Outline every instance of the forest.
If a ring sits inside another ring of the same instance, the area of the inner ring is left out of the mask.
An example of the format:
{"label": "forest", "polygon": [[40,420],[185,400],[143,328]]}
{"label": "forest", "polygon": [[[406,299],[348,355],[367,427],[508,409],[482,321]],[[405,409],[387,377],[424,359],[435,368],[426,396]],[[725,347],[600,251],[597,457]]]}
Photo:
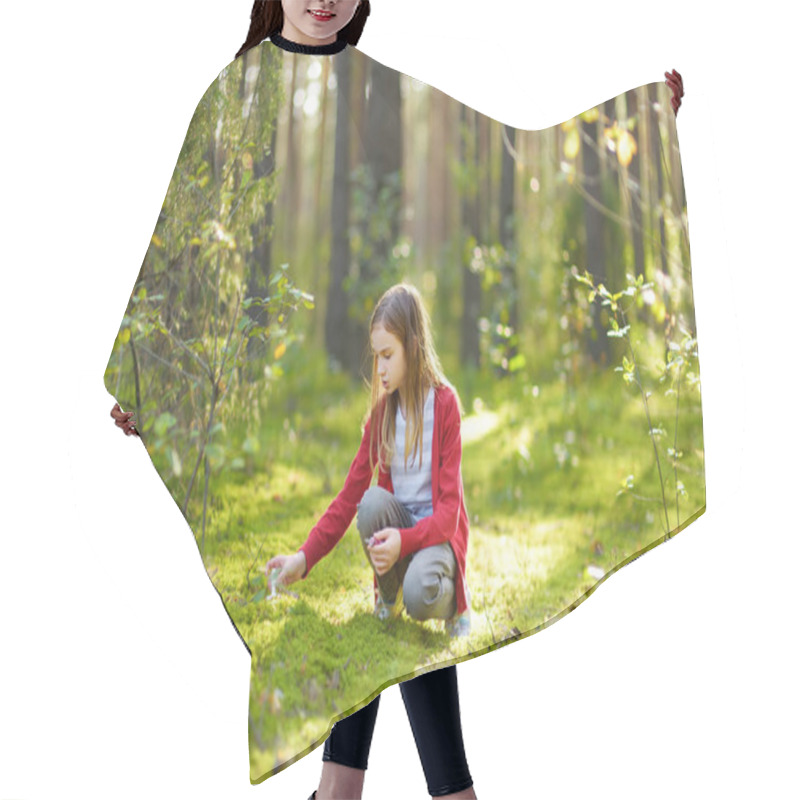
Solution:
{"label": "forest", "polygon": [[[195,536],[204,566],[252,655],[250,735],[262,755],[252,774],[272,773],[308,752],[303,742],[324,739],[336,718],[368,703],[382,688],[428,668],[478,655],[539,631],[575,608],[612,573],[677,533],[705,510],[703,430],[685,193],[674,117],[663,82],[638,87],[543,131],[516,130],[349,47],[332,58],[309,58],[262,43],[228,65],[206,91],[194,114],[105,372],[105,386],[135,418],[148,454]],[[470,526],[467,575],[472,596],[472,632],[466,640],[447,638],[440,621],[379,620],[372,615],[372,573],[354,529],[304,579],[277,592],[268,585],[263,565],[275,554],[296,552],[343,484],[361,439],[372,373],[368,320],[384,290],[401,280],[415,285],[425,299],[442,368],[462,399],[462,473]]]}

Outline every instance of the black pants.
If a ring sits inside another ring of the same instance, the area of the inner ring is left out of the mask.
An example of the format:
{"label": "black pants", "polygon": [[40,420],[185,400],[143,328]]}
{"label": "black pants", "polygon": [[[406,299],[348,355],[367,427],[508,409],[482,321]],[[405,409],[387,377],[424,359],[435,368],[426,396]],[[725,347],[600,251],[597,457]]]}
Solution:
{"label": "black pants", "polygon": [[[437,669],[400,683],[401,692],[422,765],[430,795],[436,797],[467,789],[473,785],[466,759],[461,728],[456,669],[455,664],[445,668]],[[379,694],[370,704],[335,724],[324,746],[323,759],[354,768],[366,770],[380,698]]]}

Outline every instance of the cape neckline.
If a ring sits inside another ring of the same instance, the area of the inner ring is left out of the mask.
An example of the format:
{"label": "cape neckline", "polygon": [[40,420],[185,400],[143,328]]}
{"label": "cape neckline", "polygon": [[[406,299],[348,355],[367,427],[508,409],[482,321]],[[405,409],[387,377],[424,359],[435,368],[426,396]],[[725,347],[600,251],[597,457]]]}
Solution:
{"label": "cape neckline", "polygon": [[342,51],[347,47],[347,43],[346,39],[340,38],[330,44],[314,45],[301,44],[290,40],[284,37],[279,33],[274,33],[268,40],[273,44],[282,49],[292,52],[306,54],[315,54],[322,55],[335,54]]}

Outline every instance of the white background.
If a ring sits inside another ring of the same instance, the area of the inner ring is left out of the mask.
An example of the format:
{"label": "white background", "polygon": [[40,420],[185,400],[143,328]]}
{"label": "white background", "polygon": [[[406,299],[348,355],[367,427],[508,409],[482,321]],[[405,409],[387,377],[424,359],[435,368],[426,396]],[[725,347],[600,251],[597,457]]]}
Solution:
{"label": "white background", "polygon": [[[708,511],[688,529],[610,578],[584,604],[546,631],[458,666],[464,736],[476,790],[481,798],[797,798],[797,623],[794,585],[799,574],[797,510],[796,282],[797,98],[789,79],[789,25],[776,4],[656,3],[377,0],[359,49],[439,88],[485,113],[517,127],[546,128],[677,67],[687,90],[677,121],[687,194],[703,389]],[[118,2],[80,1],[5,4],[2,11],[3,113],[2,458],[4,470],[0,556],[0,799],[11,800],[122,798],[306,798],[318,784],[322,747],[261,785],[250,786],[247,741],[249,659],[204,571],[193,537],[139,442],[113,426],[103,371],[196,103],[244,40],[251,1]],[[383,692],[364,794],[365,800],[428,797],[398,687]]]}

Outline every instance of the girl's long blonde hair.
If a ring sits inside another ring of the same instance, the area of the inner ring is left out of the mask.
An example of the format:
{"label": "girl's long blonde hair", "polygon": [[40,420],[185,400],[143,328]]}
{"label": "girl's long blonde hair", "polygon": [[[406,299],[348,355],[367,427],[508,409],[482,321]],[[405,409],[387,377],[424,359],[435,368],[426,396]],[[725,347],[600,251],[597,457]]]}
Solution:
{"label": "girl's long blonde hair", "polygon": [[[462,417],[465,412],[457,392],[445,376],[433,343],[430,319],[418,290],[412,284],[400,283],[389,288],[379,300],[370,318],[369,327],[370,336],[376,325],[380,324],[403,344],[406,362],[405,397],[406,401],[406,429],[404,459],[406,464],[413,447],[412,463],[417,456],[422,464],[424,404],[429,386],[435,389],[444,385],[454,391]],[[376,435],[382,386],[377,367],[379,357],[373,353],[370,389],[370,404],[366,419],[371,419],[370,442],[370,465],[373,472],[376,465],[373,459],[373,442],[378,434],[378,462],[384,471],[389,471],[394,453],[395,424],[399,401],[400,387],[385,398],[385,407],[380,428]]]}

